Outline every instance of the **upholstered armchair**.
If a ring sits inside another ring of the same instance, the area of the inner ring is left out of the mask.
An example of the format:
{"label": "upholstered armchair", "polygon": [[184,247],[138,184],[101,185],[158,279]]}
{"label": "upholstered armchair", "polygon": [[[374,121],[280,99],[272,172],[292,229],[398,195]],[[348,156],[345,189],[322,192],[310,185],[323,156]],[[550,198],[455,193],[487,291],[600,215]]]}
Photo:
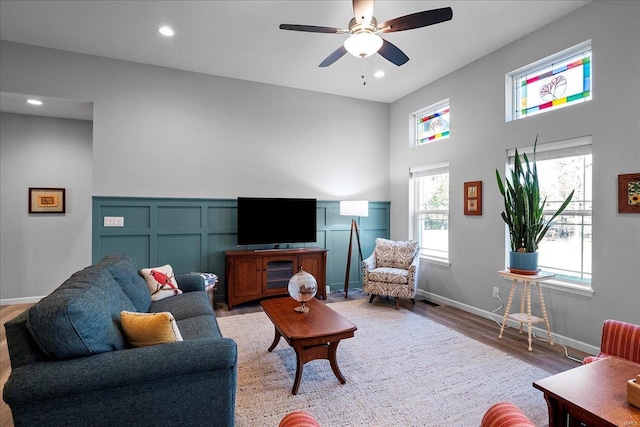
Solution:
{"label": "upholstered armchair", "polygon": [[508,402],[500,402],[491,406],[487,411],[482,419],[480,427],[535,427],[535,424],[523,413],[519,407],[512,403]]}
{"label": "upholstered armchair", "polygon": [[613,356],[621,357],[636,363],[640,363],[640,325],[614,320],[604,320],[600,352],[597,356],[587,356],[583,361],[584,364],[590,363],[606,357]]}
{"label": "upholstered armchair", "polygon": [[419,252],[417,242],[401,241],[395,241],[377,238],[375,248],[372,254],[362,262],[363,274],[363,292],[371,294],[369,302],[373,302],[376,295],[395,297],[395,309],[399,310],[399,298],[410,298],[413,304],[416,296],[419,265]]}

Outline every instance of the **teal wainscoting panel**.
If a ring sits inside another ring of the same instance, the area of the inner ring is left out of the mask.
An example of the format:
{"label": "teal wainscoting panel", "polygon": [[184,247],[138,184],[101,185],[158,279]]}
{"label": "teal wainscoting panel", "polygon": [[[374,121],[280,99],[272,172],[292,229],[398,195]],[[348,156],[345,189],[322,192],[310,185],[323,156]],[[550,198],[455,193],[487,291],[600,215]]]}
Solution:
{"label": "teal wainscoting panel", "polygon": [[209,207],[207,211],[207,224],[210,229],[214,229],[219,232],[231,231],[235,232],[237,225],[237,206],[219,206],[217,207]]}
{"label": "teal wainscoting panel", "polygon": [[141,235],[109,235],[100,237],[100,252],[97,258],[94,256],[94,262],[101,259],[110,254],[119,253],[126,253],[142,268],[150,265],[150,251],[149,236]]}
{"label": "teal wainscoting panel", "polygon": [[[131,256],[140,268],[170,264],[177,274],[195,271],[216,273],[220,279],[215,301],[224,302],[226,292],[226,284],[224,251],[236,249],[250,249],[254,247],[237,247],[237,199],[220,199],[109,197],[94,196],[93,200],[92,221],[92,258],[95,263],[110,253],[125,253]],[[317,240],[313,243],[289,245],[285,247],[322,247],[328,250],[327,263],[327,282],[333,291],[342,290],[344,285],[351,221],[352,217],[339,216],[339,201],[317,201]],[[358,224],[363,257],[371,255],[377,237],[390,238],[390,202],[369,202],[369,216],[356,218]],[[359,288],[361,284],[361,267],[355,233],[354,232],[349,283],[350,288]],[[124,227],[105,226],[105,217],[124,217]]]}
{"label": "teal wainscoting panel", "polygon": [[175,272],[182,272],[201,271],[202,263],[201,264],[202,252],[202,238],[201,234],[173,234],[169,235],[159,235],[157,239],[158,265],[170,264]]}
{"label": "teal wainscoting panel", "polygon": [[202,207],[198,206],[186,206],[182,207],[170,206],[158,206],[158,228],[176,228],[181,227],[200,228],[202,225]]}

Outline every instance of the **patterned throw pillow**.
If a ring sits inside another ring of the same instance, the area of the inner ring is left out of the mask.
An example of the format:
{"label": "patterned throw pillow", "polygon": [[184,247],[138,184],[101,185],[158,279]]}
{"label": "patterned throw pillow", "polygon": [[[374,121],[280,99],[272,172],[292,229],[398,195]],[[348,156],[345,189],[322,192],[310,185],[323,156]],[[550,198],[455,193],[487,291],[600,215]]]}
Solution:
{"label": "patterned throw pillow", "polygon": [[152,301],[158,301],[168,297],[181,294],[182,292],[179,288],[174,276],[173,269],[169,264],[159,267],[142,269],[141,273],[145,280],[151,294]]}
{"label": "patterned throw pillow", "polygon": [[377,238],[376,241],[375,253],[376,267],[384,267],[404,269],[409,269],[417,250],[417,242],[403,241],[394,241],[381,238]]}
{"label": "patterned throw pillow", "polygon": [[140,313],[136,312],[122,311],[120,320],[122,328],[129,344],[134,347],[139,347],[182,341],[183,339],[174,318],[172,314],[168,312],[148,313]]}

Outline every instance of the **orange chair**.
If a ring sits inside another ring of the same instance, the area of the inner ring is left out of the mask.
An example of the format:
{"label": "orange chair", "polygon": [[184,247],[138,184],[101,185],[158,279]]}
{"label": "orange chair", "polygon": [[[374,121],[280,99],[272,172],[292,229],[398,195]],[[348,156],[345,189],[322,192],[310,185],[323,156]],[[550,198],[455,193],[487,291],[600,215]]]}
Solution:
{"label": "orange chair", "polygon": [[604,320],[600,352],[597,356],[588,356],[584,358],[583,364],[589,363],[611,356],[617,356],[640,364],[640,326],[625,322],[614,320]]}
{"label": "orange chair", "polygon": [[304,411],[295,411],[288,414],[283,418],[279,424],[279,427],[320,427],[320,425],[314,417],[310,414]]}
{"label": "orange chair", "polygon": [[480,427],[536,427],[534,423],[523,413],[519,407],[512,403],[508,402],[501,402],[493,405],[488,409],[483,418]]}

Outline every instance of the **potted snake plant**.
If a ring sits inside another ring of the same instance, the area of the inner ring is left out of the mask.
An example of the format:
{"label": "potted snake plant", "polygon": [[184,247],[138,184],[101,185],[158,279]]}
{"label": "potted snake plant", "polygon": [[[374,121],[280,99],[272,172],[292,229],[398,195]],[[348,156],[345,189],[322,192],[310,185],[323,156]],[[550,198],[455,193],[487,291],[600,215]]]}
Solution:
{"label": "potted snake plant", "polygon": [[510,176],[505,174],[504,182],[499,172],[496,168],[496,177],[499,190],[504,200],[504,210],[500,215],[507,225],[510,235],[510,245],[511,249],[509,269],[513,272],[523,274],[538,274],[538,245],[552,225],[552,221],[565,209],[572,199],[575,190],[572,191],[559,208],[546,220],[544,213],[546,198],[541,199],[538,174],[535,157],[536,156],[537,136],[536,137],[533,153],[533,160],[529,161],[527,155],[523,153],[521,158],[516,148],[514,164],[510,171]]}

